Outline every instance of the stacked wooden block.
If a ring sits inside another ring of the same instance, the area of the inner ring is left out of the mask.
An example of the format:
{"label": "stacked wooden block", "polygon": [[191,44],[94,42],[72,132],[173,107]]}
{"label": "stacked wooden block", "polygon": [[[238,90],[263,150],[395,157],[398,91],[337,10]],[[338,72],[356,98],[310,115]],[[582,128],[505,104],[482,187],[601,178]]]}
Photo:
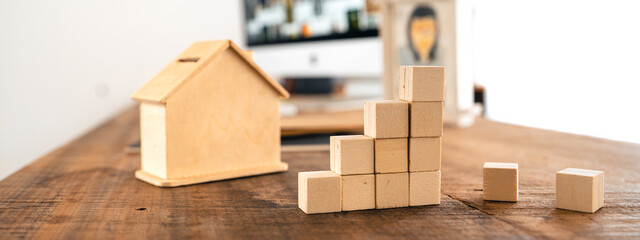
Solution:
{"label": "stacked wooden block", "polygon": [[428,67],[402,66],[400,70],[400,99],[409,103],[409,134],[408,138],[410,195],[410,206],[440,204],[441,150],[443,127],[444,76],[444,67]]}
{"label": "stacked wooden block", "polygon": [[299,206],[306,214],[317,213],[389,208],[440,204],[440,173],[444,87],[444,67],[406,67],[402,66],[401,71],[400,100],[366,101],[364,105],[365,135],[341,136],[331,137],[330,163],[331,171],[308,172],[299,172]]}

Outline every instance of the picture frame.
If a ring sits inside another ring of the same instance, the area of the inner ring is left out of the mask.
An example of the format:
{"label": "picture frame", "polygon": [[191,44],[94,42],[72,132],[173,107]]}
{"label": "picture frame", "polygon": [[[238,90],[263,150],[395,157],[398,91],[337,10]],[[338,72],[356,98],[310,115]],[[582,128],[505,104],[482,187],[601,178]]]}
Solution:
{"label": "picture frame", "polygon": [[445,86],[444,119],[445,124],[463,127],[472,125],[476,116],[482,111],[474,105],[473,92],[474,85],[473,72],[473,0],[383,0],[382,5],[381,37],[383,41],[384,57],[383,85],[386,99],[397,99],[399,92],[399,69],[400,65],[427,66],[445,66]]}

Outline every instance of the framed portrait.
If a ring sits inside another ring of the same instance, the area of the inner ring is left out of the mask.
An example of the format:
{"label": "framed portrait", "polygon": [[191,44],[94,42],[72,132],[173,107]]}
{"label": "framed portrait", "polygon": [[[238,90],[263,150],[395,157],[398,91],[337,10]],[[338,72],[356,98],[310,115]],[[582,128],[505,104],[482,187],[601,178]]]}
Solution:
{"label": "framed portrait", "polygon": [[[473,117],[469,118],[468,113],[473,107],[473,58],[471,49],[472,23],[472,14],[473,6],[471,1],[459,0],[383,0],[381,32],[384,48],[384,72],[383,79],[386,99],[398,99],[399,69],[400,65],[421,66],[445,66],[445,92],[444,113],[445,123],[451,123],[458,126],[469,125],[473,123]],[[465,38],[458,38],[461,33]]]}

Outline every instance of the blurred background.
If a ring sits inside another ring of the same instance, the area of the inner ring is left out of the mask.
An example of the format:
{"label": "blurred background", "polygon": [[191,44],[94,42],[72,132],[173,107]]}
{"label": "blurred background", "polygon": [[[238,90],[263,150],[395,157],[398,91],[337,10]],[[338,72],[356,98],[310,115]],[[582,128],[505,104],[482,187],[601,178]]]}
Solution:
{"label": "blurred background", "polygon": [[445,65],[447,69],[446,118],[449,127],[470,127],[477,117],[508,123],[640,144],[640,93],[640,34],[638,30],[640,2],[619,0],[593,1],[424,0],[404,1],[360,0],[314,0],[172,1],[168,0],[58,1],[31,0],[17,1],[0,0],[0,179],[136,105],[129,96],[158,72],[177,55],[195,41],[229,39],[244,48],[254,51],[254,60],[292,93],[292,98],[281,103],[284,144],[322,143],[330,133],[362,130],[362,100],[396,97],[394,70],[401,64],[422,65]]}

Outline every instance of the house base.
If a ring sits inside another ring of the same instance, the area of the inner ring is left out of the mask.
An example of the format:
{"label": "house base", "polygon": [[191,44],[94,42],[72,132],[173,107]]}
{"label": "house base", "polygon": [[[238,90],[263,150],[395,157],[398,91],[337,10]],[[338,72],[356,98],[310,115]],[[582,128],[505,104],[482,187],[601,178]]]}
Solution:
{"label": "house base", "polygon": [[282,162],[276,165],[263,167],[259,168],[247,169],[236,171],[219,173],[208,175],[194,177],[175,179],[163,179],[147,173],[141,170],[137,170],[135,173],[136,178],[155,186],[162,187],[176,187],[195,184],[229,179],[250,176],[272,173],[281,172],[288,170],[288,164]]}

